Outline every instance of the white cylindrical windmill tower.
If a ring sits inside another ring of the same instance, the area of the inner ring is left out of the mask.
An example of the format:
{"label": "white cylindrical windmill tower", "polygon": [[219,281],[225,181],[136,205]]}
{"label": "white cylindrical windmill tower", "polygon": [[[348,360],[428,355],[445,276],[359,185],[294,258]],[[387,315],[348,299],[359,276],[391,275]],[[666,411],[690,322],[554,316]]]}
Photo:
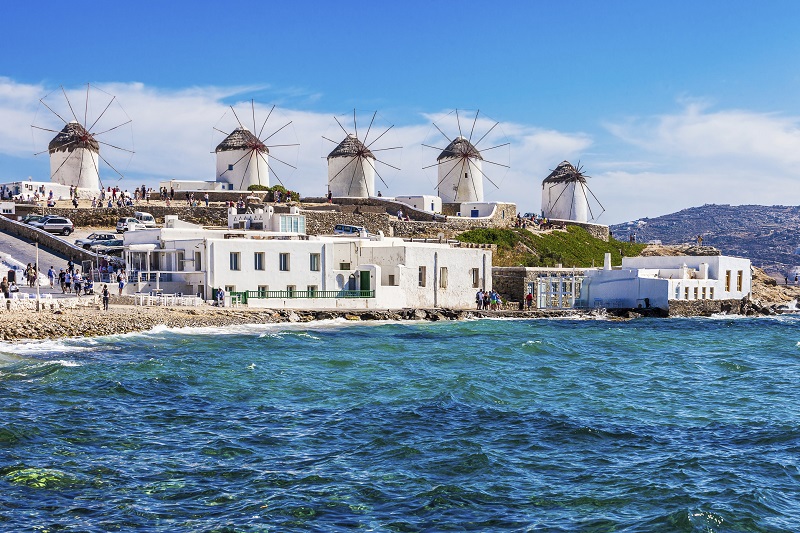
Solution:
{"label": "white cylindrical windmill tower", "polygon": [[49,142],[48,149],[50,158],[51,176],[51,181],[65,185],[88,190],[94,193],[100,189],[100,183],[98,170],[99,154],[99,142],[78,122],[73,121],[66,124],[60,132]]}
{"label": "white cylindrical windmill tower", "polygon": [[367,198],[375,195],[375,155],[353,134],[348,134],[327,157],[328,165],[328,187],[333,197],[350,197]]}
{"label": "white cylindrical windmill tower", "polygon": [[562,161],[542,183],[542,198],[541,203],[543,216],[547,218],[583,222],[588,222],[589,201],[587,193],[586,177],[568,161]]}
{"label": "white cylindrical windmill tower", "polygon": [[269,151],[266,145],[245,127],[238,127],[230,134],[215,148],[216,158],[216,180],[231,184],[235,190],[246,190],[251,185],[257,185],[269,186],[269,165],[268,161]]}
{"label": "white cylindrical windmill tower", "polygon": [[441,153],[437,158],[438,165],[438,194],[444,203],[479,202],[484,202],[482,164],[483,158],[480,153],[470,141],[462,136],[457,136]]}

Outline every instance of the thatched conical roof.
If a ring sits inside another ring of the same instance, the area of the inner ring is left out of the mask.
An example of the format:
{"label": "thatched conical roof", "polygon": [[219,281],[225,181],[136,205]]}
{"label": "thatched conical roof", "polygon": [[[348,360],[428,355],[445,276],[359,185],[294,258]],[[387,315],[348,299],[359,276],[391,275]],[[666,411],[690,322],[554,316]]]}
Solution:
{"label": "thatched conical roof", "polygon": [[437,158],[437,161],[449,158],[459,158],[465,156],[478,159],[483,159],[480,153],[475,146],[471,144],[471,142],[462,136],[459,136],[450,143],[441,153]]}
{"label": "thatched conical roof", "polygon": [[269,148],[252,133],[248,129],[243,127],[238,127],[230,134],[215,148],[215,152],[255,149],[263,153],[269,153]]}
{"label": "thatched conical roof", "polygon": [[80,123],[72,121],[66,124],[62,130],[51,140],[48,146],[49,153],[53,153],[59,151],[71,152],[77,149],[86,148],[96,153],[99,153],[99,144],[93,136]]}
{"label": "thatched conical roof", "polygon": [[338,157],[352,157],[360,155],[364,157],[368,157],[375,159],[374,154],[353,134],[348,134],[346,138],[327,156],[327,159]]}
{"label": "thatched conical roof", "polygon": [[565,160],[561,163],[543,180],[543,184],[548,183],[552,184],[557,183],[577,182],[586,183],[586,178],[581,171],[575,168],[572,164]]}

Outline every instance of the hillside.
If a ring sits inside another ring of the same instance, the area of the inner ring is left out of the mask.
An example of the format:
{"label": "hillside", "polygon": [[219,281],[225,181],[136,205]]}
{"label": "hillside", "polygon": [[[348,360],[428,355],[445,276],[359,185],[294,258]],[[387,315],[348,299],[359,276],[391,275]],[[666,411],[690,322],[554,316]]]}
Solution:
{"label": "hillside", "polygon": [[800,262],[800,256],[794,254],[800,244],[798,232],[800,225],[800,206],[769,206],[747,205],[738,206],[707,204],[702,206],[686,209],[672,214],[615,225],[610,228],[614,236],[627,241],[631,233],[635,232],[638,243],[659,240],[664,244],[696,243],[698,235],[702,236],[702,244],[715,247],[724,254],[749,258],[755,266],[762,268],[771,275],[781,279],[786,275],[793,277]]}
{"label": "hillside", "polygon": [[556,230],[545,232],[533,232],[522,228],[506,229],[476,229],[465,232],[457,236],[459,240],[467,242],[497,244],[497,252],[493,258],[493,266],[506,266],[551,267],[560,264],[565,267],[581,267],[602,266],[605,253],[612,253],[612,264],[620,264],[622,255],[629,256],[638,256],[646,246],[643,244],[633,244],[611,240],[607,242],[595,238],[582,228],[570,225],[566,230]]}

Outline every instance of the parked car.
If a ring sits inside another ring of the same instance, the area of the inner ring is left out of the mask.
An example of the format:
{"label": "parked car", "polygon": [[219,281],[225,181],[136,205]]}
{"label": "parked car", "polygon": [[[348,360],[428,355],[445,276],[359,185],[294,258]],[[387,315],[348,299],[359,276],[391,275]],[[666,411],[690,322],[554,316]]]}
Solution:
{"label": "parked car", "polygon": [[334,234],[353,235],[358,236],[363,232],[368,234],[367,229],[361,226],[357,226],[341,224],[337,224],[334,229]]}
{"label": "parked car", "polygon": [[131,217],[124,217],[119,219],[116,225],[116,233],[124,233],[125,231],[146,229],[146,226],[135,218]]}
{"label": "parked car", "polygon": [[122,239],[116,239],[111,241],[107,241],[107,244],[99,244],[92,246],[91,250],[101,255],[106,256],[112,256],[121,257],[124,250],[123,241]]}
{"label": "parked car", "polygon": [[67,236],[74,231],[74,226],[71,220],[62,217],[52,216],[45,219],[41,219],[30,224],[31,226],[53,233],[59,233],[62,235]]}
{"label": "parked car", "polygon": [[22,217],[20,221],[25,224],[30,224],[34,222],[38,221],[43,218],[43,215],[35,214],[28,214],[23,217]]}
{"label": "parked car", "polygon": [[83,248],[88,249],[97,244],[106,244],[105,240],[106,241],[116,240],[117,238],[115,234],[109,233],[99,233],[95,232],[90,234],[85,238],[75,240],[75,244]]}
{"label": "parked car", "polygon": [[149,213],[145,212],[135,212],[134,217],[141,223],[148,228],[156,228],[156,221],[153,215]]}

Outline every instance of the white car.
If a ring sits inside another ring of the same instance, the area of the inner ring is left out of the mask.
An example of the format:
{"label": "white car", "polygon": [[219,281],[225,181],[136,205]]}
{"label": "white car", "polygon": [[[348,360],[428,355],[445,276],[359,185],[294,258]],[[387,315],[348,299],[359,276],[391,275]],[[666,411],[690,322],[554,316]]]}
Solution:
{"label": "white car", "polygon": [[119,219],[116,225],[116,233],[123,233],[130,230],[139,230],[146,229],[146,226],[141,222],[135,218],[131,217],[124,217]]}

